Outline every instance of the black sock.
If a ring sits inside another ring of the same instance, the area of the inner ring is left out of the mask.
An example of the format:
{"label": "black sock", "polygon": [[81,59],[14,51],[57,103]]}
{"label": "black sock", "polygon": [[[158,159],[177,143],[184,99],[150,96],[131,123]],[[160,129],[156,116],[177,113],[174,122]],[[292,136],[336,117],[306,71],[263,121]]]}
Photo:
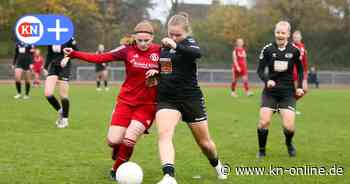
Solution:
{"label": "black sock", "polygon": [[264,151],[265,150],[268,134],[268,129],[264,128],[258,128],[257,131],[258,137],[259,149],[260,151]]}
{"label": "black sock", "polygon": [[48,96],[46,97],[48,101],[57,112],[60,108],[61,110],[61,107],[58,101],[55,97],[56,96],[50,95],[52,96]]}
{"label": "black sock", "polygon": [[100,81],[96,81],[97,88],[100,88],[101,82]]}
{"label": "black sock", "polygon": [[25,85],[25,94],[28,95],[29,95],[30,89],[31,86],[29,82],[26,82]]}
{"label": "black sock", "polygon": [[216,167],[217,166],[219,162],[218,158],[213,158],[215,159],[208,159],[210,163],[210,164],[212,167]]}
{"label": "black sock", "polygon": [[173,164],[164,164],[162,170],[164,175],[168,174],[169,175],[173,177],[175,176],[175,169]]}
{"label": "black sock", "polygon": [[15,84],[16,88],[18,94],[21,94],[21,82],[17,82],[16,80]]}
{"label": "black sock", "polygon": [[62,107],[62,111],[63,111],[62,115],[64,118],[68,118],[69,112],[69,99],[67,98],[63,98],[61,99]]}
{"label": "black sock", "polygon": [[108,84],[107,80],[105,80],[104,83],[105,88],[107,88]]}
{"label": "black sock", "polygon": [[291,131],[285,128],[284,127],[283,133],[284,131],[285,138],[285,142],[287,146],[291,146],[292,142],[292,139],[294,135],[294,131]]}

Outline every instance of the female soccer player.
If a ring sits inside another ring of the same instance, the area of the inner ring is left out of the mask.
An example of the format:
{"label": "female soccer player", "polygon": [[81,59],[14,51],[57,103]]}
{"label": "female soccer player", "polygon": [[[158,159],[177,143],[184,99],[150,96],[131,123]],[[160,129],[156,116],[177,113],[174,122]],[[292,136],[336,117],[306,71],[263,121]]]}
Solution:
{"label": "female soccer player", "polygon": [[17,92],[17,93],[14,97],[15,99],[19,99],[22,97],[21,90],[21,81],[23,73],[24,73],[25,87],[25,94],[22,99],[29,99],[30,86],[31,80],[31,73],[30,69],[32,68],[34,47],[33,45],[29,45],[22,42],[19,42],[16,46],[15,53],[12,66],[15,72],[15,84]]}
{"label": "female soccer player", "polygon": [[117,103],[113,111],[110,125],[107,137],[108,144],[113,148],[112,154],[112,158],[115,162],[111,171],[111,176],[115,179],[115,172],[120,165],[128,160],[132,155],[135,144],[143,133],[150,127],[155,115],[156,107],[157,82],[154,78],[158,71],[158,66],[160,50],[160,46],[152,43],[154,36],[154,32],[151,23],[147,21],[143,21],[136,25],[134,32],[135,43],[129,46],[123,45],[107,53],[96,54],[92,54],[84,52],[72,51],[72,49],[66,49],[65,51],[68,56],[74,58],[78,58],[89,62],[98,63],[102,63],[114,61],[123,61],[126,68],[126,79],[121,88],[120,93],[117,99]]}
{"label": "female soccer player", "polygon": [[[96,76],[96,83],[97,87],[96,89],[97,91],[101,91],[103,89],[99,86],[101,86],[101,81],[105,82],[104,83],[104,88],[107,92],[109,90],[108,85],[108,72],[107,63],[103,63],[99,64],[95,64],[95,70],[97,75]],[[98,47],[97,54],[102,53],[104,52],[104,48],[105,49],[103,44],[99,44]]]}
{"label": "female soccer player", "polygon": [[238,96],[236,92],[236,88],[237,82],[240,77],[242,77],[245,92],[246,96],[251,96],[253,92],[249,91],[249,86],[247,66],[246,51],[244,47],[244,41],[242,38],[238,38],[235,43],[235,47],[232,53],[233,62],[232,67],[232,79],[233,79],[231,87],[232,93],[231,91],[231,96],[235,97],[239,97]]}
{"label": "female soccer player", "polygon": [[[45,82],[45,95],[48,101],[51,105],[58,113],[59,117],[56,123],[57,128],[65,128],[69,125],[68,121],[69,113],[69,101],[68,97],[69,91],[69,80],[71,72],[71,64],[70,60],[63,60],[64,56],[63,48],[72,47],[76,49],[76,42],[73,37],[69,41],[62,45],[52,45],[48,47],[47,57],[44,68],[48,71],[48,76]],[[61,100],[61,105],[54,95],[54,91],[57,84],[58,85],[60,98]]]}
{"label": "female soccer player", "polygon": [[204,103],[204,98],[197,81],[197,68],[196,63],[197,59],[201,57],[201,51],[195,40],[191,36],[191,29],[187,14],[176,14],[168,21],[168,37],[162,39],[162,44],[164,48],[161,52],[160,65],[161,65],[160,74],[160,82],[158,88],[158,104],[156,116],[156,123],[158,130],[159,138],[158,142],[161,162],[163,166],[162,170],[165,177],[157,184],[173,184],[177,183],[174,177],[175,173],[174,160],[175,162],[175,152],[172,140],[176,126],[181,119],[187,123],[197,143],[213,167],[215,167],[219,179],[225,179],[228,177],[222,171],[222,165],[219,160],[215,144],[211,138],[208,129],[207,115]]}
{"label": "female soccer player", "polygon": [[[291,28],[289,23],[285,21],[281,21],[276,24],[274,32],[275,38],[275,42],[266,45],[262,50],[259,59],[260,59],[257,72],[261,80],[265,82],[265,87],[262,93],[262,101],[260,111],[260,118],[257,129],[259,149],[257,157],[261,158],[266,156],[266,145],[268,133],[268,128],[270,124],[273,112],[279,110],[282,118],[285,137],[285,141],[287,148],[288,154],[292,157],[296,155],[296,150],[292,142],[295,130],[295,114],[296,102],[295,95],[300,96],[304,93],[302,88],[303,74],[303,68],[301,63],[299,50],[291,44],[288,40]],[[295,64],[298,72],[298,79],[297,90],[295,87],[293,77],[293,71]],[[266,75],[265,70],[267,66],[268,72]]]}
{"label": "female soccer player", "polygon": [[40,84],[40,78],[43,68],[44,59],[43,58],[39,49],[35,49],[34,55],[33,58],[34,62],[33,63],[34,82],[33,83],[34,86],[39,86]]}

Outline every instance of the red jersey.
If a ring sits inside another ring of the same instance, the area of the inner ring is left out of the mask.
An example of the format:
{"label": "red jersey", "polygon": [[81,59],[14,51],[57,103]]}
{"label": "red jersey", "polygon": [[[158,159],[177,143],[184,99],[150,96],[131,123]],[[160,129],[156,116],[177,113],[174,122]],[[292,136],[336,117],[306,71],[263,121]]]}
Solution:
{"label": "red jersey", "polygon": [[[294,46],[299,49],[300,53],[300,56],[303,67],[304,74],[303,77],[304,75],[304,80],[307,80],[308,74],[307,75],[308,71],[308,67],[307,52],[303,43],[293,43],[293,47]],[[294,80],[297,80],[298,76],[297,74],[297,70],[296,66],[294,66],[293,77],[294,75]]]}
{"label": "red jersey", "polygon": [[40,54],[39,56],[33,56],[33,60],[34,60],[33,64],[33,68],[34,72],[39,73],[40,73],[41,70],[43,65],[43,58]]}
{"label": "red jersey", "polygon": [[106,53],[96,54],[91,54],[86,52],[74,51],[70,54],[70,57],[79,58],[86,61],[94,63],[101,63],[115,61],[123,61],[125,65],[126,71],[126,78],[123,84],[122,84],[120,92],[118,96],[118,101],[131,105],[150,104],[156,104],[157,86],[148,87],[146,84],[146,72],[150,69],[156,69],[158,70],[160,50],[160,46],[156,44],[152,44],[147,51],[143,51],[139,50],[136,46],[127,46],[123,45],[111,51]]}
{"label": "red jersey", "polygon": [[237,61],[239,65],[246,65],[246,52],[244,48],[235,48],[234,51],[234,53],[236,57],[236,61]]}

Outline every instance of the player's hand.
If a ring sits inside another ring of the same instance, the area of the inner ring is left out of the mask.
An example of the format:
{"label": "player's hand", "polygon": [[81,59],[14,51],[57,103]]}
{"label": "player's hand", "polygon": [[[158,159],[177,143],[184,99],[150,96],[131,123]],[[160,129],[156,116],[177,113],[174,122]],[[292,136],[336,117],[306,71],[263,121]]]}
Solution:
{"label": "player's hand", "polygon": [[154,69],[151,69],[147,71],[146,74],[146,79],[155,75],[159,73],[159,71]]}
{"label": "player's hand", "polygon": [[304,94],[304,92],[302,88],[297,88],[296,91],[296,95],[299,96],[303,96]]}
{"label": "player's hand", "polygon": [[70,58],[69,57],[65,57],[61,60],[60,65],[63,69],[67,64],[68,63]]}
{"label": "player's hand", "polygon": [[69,56],[74,50],[73,48],[65,48],[63,49],[65,56]]}
{"label": "player's hand", "polygon": [[302,88],[305,94],[308,90],[308,84],[307,80],[303,80],[302,87]]}
{"label": "player's hand", "polygon": [[241,68],[238,66],[236,66],[236,70],[239,72],[241,72]]}
{"label": "player's hand", "polygon": [[31,64],[29,66],[32,71],[34,67],[34,66],[35,65]]}
{"label": "player's hand", "polygon": [[275,81],[271,80],[268,80],[266,85],[268,89],[269,88],[272,88],[276,86],[276,85]]}
{"label": "player's hand", "polygon": [[177,46],[176,42],[173,40],[167,37],[165,39],[164,37],[161,41],[161,42],[165,47],[169,47],[173,49],[175,49]]}

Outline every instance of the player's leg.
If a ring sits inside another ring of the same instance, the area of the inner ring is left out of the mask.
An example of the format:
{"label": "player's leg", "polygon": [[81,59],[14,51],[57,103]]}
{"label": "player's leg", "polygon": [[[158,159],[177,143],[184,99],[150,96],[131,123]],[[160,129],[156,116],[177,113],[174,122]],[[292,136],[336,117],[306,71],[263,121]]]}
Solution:
{"label": "player's leg", "polygon": [[123,126],[114,125],[110,125],[107,136],[107,144],[113,149],[112,152],[112,159],[115,160],[116,160],[117,155],[119,150],[120,145],[125,135],[126,130],[127,128]]}
{"label": "player's leg", "polygon": [[98,71],[96,77],[96,89],[97,91],[101,91],[101,78],[102,72],[100,71]]}
{"label": "player's leg", "polygon": [[218,157],[216,146],[214,142],[210,136],[208,128],[208,124],[207,119],[203,121],[190,123],[189,126],[196,141],[198,145],[201,149],[203,153],[207,158],[212,167],[216,169],[218,176],[219,179],[227,179],[227,174],[229,173],[223,173],[223,166]]}
{"label": "player's leg", "polygon": [[22,98],[27,99],[29,98],[29,94],[31,85],[31,76],[32,74],[30,70],[28,70],[24,71],[24,73],[25,77],[24,75],[25,83],[25,96]]}
{"label": "player's leg", "polygon": [[18,99],[22,97],[21,92],[21,81],[23,70],[24,69],[19,68],[15,68],[15,83],[17,94],[13,97],[16,99]]}
{"label": "player's leg", "polygon": [[58,128],[64,128],[68,127],[69,123],[68,124],[69,112],[70,105],[69,96],[69,82],[64,80],[58,80],[59,89],[60,99],[61,97],[62,111],[62,119],[59,125],[58,124]]}
{"label": "player's leg", "polygon": [[234,69],[234,66],[232,69],[232,76],[231,91],[231,96],[234,97],[238,97],[237,93],[236,92],[237,83],[239,78],[240,77],[238,72]]}
{"label": "player's leg", "polygon": [[283,124],[283,132],[285,136],[285,142],[289,156],[294,157],[296,154],[296,150],[292,142],[295,132],[295,100],[296,102],[295,98],[291,97],[290,97],[288,98],[287,98],[281,102],[280,113],[282,118]]}
{"label": "player's leg", "polygon": [[[176,126],[180,120],[181,114],[179,111],[172,108],[157,108],[161,110],[158,110],[156,114],[156,122],[158,133],[158,142],[160,158],[162,166],[162,170],[164,175],[163,179],[157,184],[176,183],[176,180],[174,179],[175,173],[175,169],[174,165],[175,159],[175,149],[172,141]],[[157,105],[161,107],[161,104]]]}
{"label": "player's leg", "polygon": [[249,87],[249,83],[248,74],[246,71],[245,74],[242,76],[243,84],[246,96],[251,96],[254,94],[250,91]]}
{"label": "player's leg", "polygon": [[62,111],[61,106],[59,102],[55,96],[54,97],[54,92],[56,85],[58,81],[58,76],[56,75],[50,75],[46,78],[45,83],[45,87],[44,91],[46,98],[49,103],[58,113],[58,117],[55,123],[58,126],[62,118]]}
{"label": "player's leg", "polygon": [[104,86],[106,91],[108,91],[109,90],[108,85],[108,70],[106,69],[102,71],[102,79],[104,82]]}

